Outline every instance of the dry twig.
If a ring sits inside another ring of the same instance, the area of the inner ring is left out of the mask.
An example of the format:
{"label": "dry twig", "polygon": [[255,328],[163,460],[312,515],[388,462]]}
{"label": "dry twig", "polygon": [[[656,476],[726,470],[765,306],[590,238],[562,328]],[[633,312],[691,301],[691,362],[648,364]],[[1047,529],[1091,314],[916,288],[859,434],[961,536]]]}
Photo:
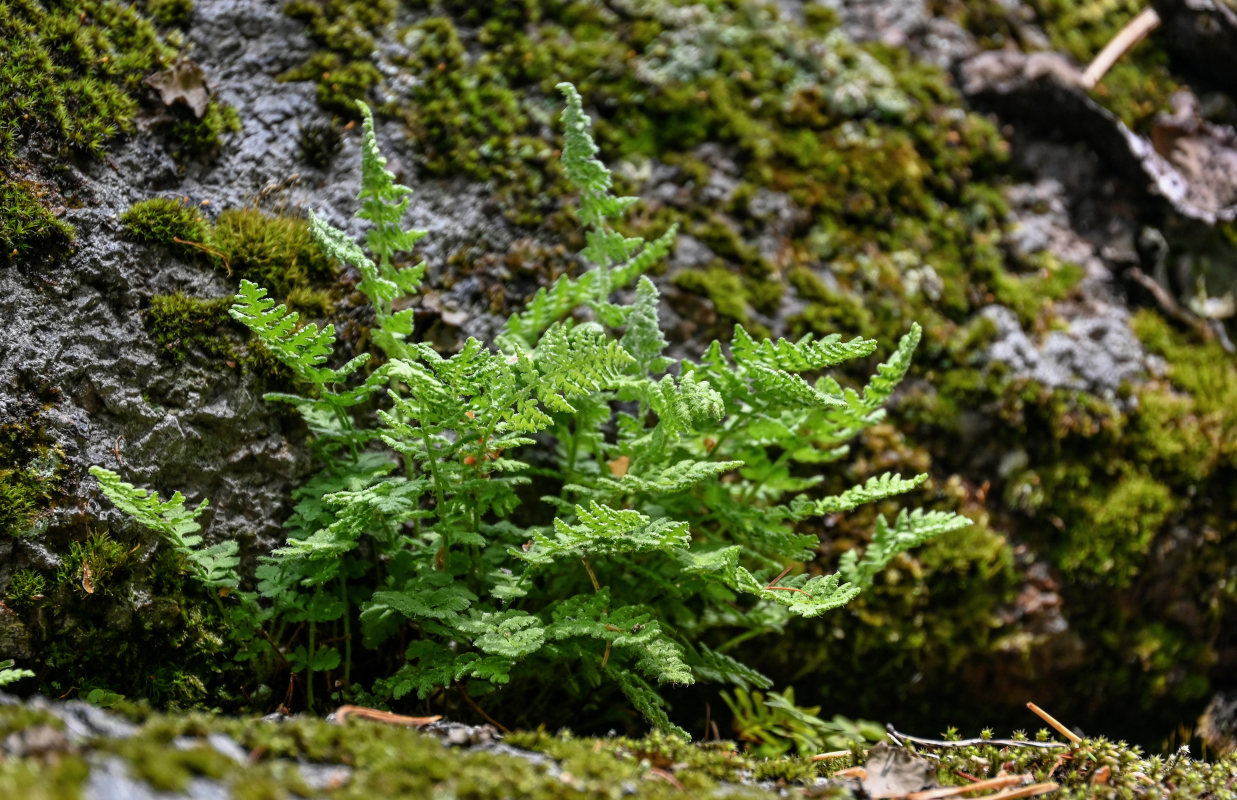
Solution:
{"label": "dry twig", "polygon": [[413,727],[422,727],[442,719],[441,714],[427,717],[416,717],[400,715],[371,708],[352,705],[345,705],[338,708],[335,713],[335,720],[336,724],[342,724],[346,718],[352,717],[390,724],[395,724]]}
{"label": "dry twig", "polygon": [[1083,74],[1081,80],[1086,89],[1092,89],[1120,58],[1140,42],[1160,24],[1161,20],[1154,8],[1148,7],[1138,14],[1117,33],[1092,61]]}
{"label": "dry twig", "polygon": [[1026,707],[1046,722],[1064,737],[1072,743],[1076,744],[1082,741],[1081,737],[1075,734],[1049,714],[1032,702],[1028,702]]}

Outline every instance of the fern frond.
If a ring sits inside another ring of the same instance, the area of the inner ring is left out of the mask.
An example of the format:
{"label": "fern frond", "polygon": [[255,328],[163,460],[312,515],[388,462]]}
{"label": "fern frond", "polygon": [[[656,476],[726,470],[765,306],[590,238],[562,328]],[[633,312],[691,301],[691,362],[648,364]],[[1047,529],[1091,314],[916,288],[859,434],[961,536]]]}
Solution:
{"label": "fern frond", "polygon": [[885,362],[879,365],[863,392],[863,407],[870,409],[877,409],[883,405],[903,378],[909,369],[913,353],[921,340],[922,328],[918,323],[913,323],[909,332],[902,337],[894,354]]}
{"label": "fern frond", "polygon": [[712,650],[703,644],[698,644],[692,654],[691,668],[694,675],[705,681],[735,685],[745,690],[751,687],[766,689],[773,685],[773,680],[726,654]]}
{"label": "fern frond", "polygon": [[319,385],[334,380],[335,372],[321,367],[332,353],[335,339],[333,324],[328,324],[320,331],[315,323],[309,323],[298,327],[299,313],[289,311],[284,304],[277,305],[267,296],[267,290],[248,280],[242,280],[234,305],[229,310],[230,315],[250,329],[271,352],[300,378]]}
{"label": "fern frond", "polygon": [[735,572],[736,580],[734,588],[738,590],[784,606],[794,615],[808,618],[815,617],[847,604],[861,592],[862,588],[851,583],[843,583],[840,574],[809,577],[805,574],[785,578],[774,587],[770,587],[754,578],[745,568],[740,567]]}
{"label": "fern frond", "polygon": [[372,112],[365,103],[358,101],[357,105],[362,115],[362,142],[361,189],[358,196],[361,206],[357,216],[374,224],[366,236],[366,244],[376,257],[384,277],[397,284],[404,294],[411,294],[417,287],[424,274],[425,264],[397,271],[391,261],[396,252],[409,252],[426,232],[402,228],[402,223],[409,204],[412,191],[409,187],[396,183],[394,174],[386,169],[387,160],[382,154],[377,144]]}
{"label": "fern frond", "polygon": [[555,536],[551,538],[541,533],[533,533],[533,545],[526,550],[511,548],[510,554],[531,564],[546,564],[565,558],[577,558],[592,554],[603,555],[638,552],[670,551],[686,547],[690,540],[689,526],[685,523],[666,519],[651,521],[649,517],[634,510],[618,510],[593,502],[588,507],[574,506],[578,522],[572,526],[559,518],[554,519]]}
{"label": "fern frond", "polygon": [[624,370],[634,363],[634,359],[615,341],[607,337],[599,326],[586,324],[569,327],[563,324],[556,324],[549,329],[540,341],[534,354],[534,360],[539,378],[536,388],[537,396],[547,408],[555,411],[572,412],[576,410],[569,402],[571,398],[582,397],[617,385]]}
{"label": "fern frond", "polygon": [[817,340],[810,334],[793,343],[785,339],[780,339],[775,343],[767,339],[757,342],[740,325],[736,325],[730,348],[736,362],[741,365],[757,363],[773,368],[795,373],[825,369],[847,361],[868,356],[875,351],[877,344],[874,340],[857,337],[847,342],[842,342],[841,336],[836,334]]}
{"label": "fern frond", "polygon": [[508,610],[500,612],[474,612],[470,618],[458,624],[457,629],[463,633],[474,636],[473,645],[483,652],[514,660],[528,656],[540,649],[545,642],[546,632],[538,618],[521,611]]}
{"label": "fern frond", "polygon": [[841,494],[813,500],[797,499],[790,506],[793,519],[803,519],[810,516],[819,516],[852,510],[856,507],[910,491],[922,484],[928,477],[925,473],[909,479],[904,479],[893,473],[885,473],[879,476],[873,476],[862,485],[853,487]]}
{"label": "fern frond", "polygon": [[156,532],[187,560],[200,583],[209,588],[236,587],[240,581],[235,569],[239,564],[239,547],[235,541],[227,540],[199,550],[202,539],[197,519],[209,504],[205,500],[194,509],[186,509],[184,497],[177,491],[168,501],[161,501],[156,494],[123,481],[118,474],[99,466],[92,466],[89,471],[96,478],[103,493],[119,508],[145,527]]}
{"label": "fern frond", "polygon": [[667,465],[647,475],[642,475],[630,470],[621,478],[602,478],[597,481],[598,486],[621,492],[639,492],[662,496],[670,495],[687,490],[696,485],[714,478],[743,466],[741,461],[714,462],[683,460],[673,464]]}
{"label": "fern frond", "polygon": [[[580,218],[585,227],[602,228],[607,219],[621,218],[638,199],[634,197],[615,197],[610,193],[612,182],[610,171],[596,157],[598,149],[590,133],[592,122],[583,111],[581,96],[572,84],[563,82],[556,86],[567,100],[562,116],[564,131],[564,145],[562,149],[562,165],[567,179],[581,191]],[[620,240],[616,247],[615,241],[590,241],[589,248],[594,250],[593,263],[603,266],[626,260],[631,254],[627,248],[628,242],[632,248],[642,242],[638,239]]]}
{"label": "fern frond", "polygon": [[634,359],[634,370],[641,378],[663,373],[672,362],[662,355],[668,343],[661,329],[659,310],[659,293],[652,281],[642,275],[637,284],[635,298],[626,317],[626,330],[619,343]]}
{"label": "fern frond", "polygon": [[860,560],[856,550],[847,551],[839,561],[839,573],[848,581],[861,588],[870,586],[876,574],[883,570],[897,554],[918,546],[936,537],[972,525],[970,520],[955,513],[938,511],[926,512],[919,508],[910,514],[904,509],[891,527],[882,514],[878,516],[873,539]]}
{"label": "fern frond", "polygon": [[684,741],[690,741],[690,735],[685,730],[671,722],[666,712],[667,703],[645,680],[632,672],[615,668],[608,668],[605,673],[614,680],[633,707],[659,730],[675,735]]}

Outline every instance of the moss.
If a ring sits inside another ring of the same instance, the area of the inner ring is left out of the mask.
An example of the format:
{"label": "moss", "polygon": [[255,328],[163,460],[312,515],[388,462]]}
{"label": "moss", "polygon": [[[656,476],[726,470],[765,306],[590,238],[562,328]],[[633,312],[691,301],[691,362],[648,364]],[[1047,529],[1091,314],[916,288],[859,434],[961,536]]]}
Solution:
{"label": "moss", "polygon": [[213,98],[208,104],[203,116],[199,119],[186,109],[175,106],[172,112],[178,116],[171,124],[169,136],[178,157],[195,157],[213,154],[221,147],[226,134],[240,131],[242,126],[236,109]]}
{"label": "moss", "polygon": [[57,218],[40,198],[40,189],[36,183],[12,179],[6,175],[0,178],[0,260],[23,259],[36,254],[55,254],[65,251],[75,238],[74,229],[67,223]]}
{"label": "moss", "polygon": [[27,610],[42,597],[46,588],[46,582],[42,574],[32,569],[23,569],[14,573],[7,588],[6,595],[7,602],[15,611],[22,612]]}
{"label": "moss", "polygon": [[675,274],[671,279],[673,284],[682,289],[706,296],[711,300],[717,313],[732,321],[746,326],[750,324],[747,298],[743,283],[739,276],[722,266],[715,266],[702,270],[684,270]]}
{"label": "moss", "polygon": [[121,215],[120,220],[134,238],[144,242],[181,248],[187,255],[194,250],[185,243],[203,243],[209,240],[209,225],[198,208],[188,205],[185,198],[155,197],[135,203]]}
{"label": "moss", "polygon": [[[44,152],[53,153],[65,147],[100,154],[109,138],[131,128],[138,109],[136,95],[144,78],[167,63],[174,51],[161,42],[152,24],[131,5],[113,0],[88,0],[70,5],[45,4],[32,0],[6,0],[0,4],[0,36],[10,48],[0,74],[0,99],[15,122],[7,126],[9,138],[19,131],[35,137]],[[0,150],[0,159],[11,157],[11,137]]]}
{"label": "moss", "polygon": [[63,559],[55,580],[59,585],[71,586],[85,594],[93,594],[111,589],[111,579],[116,572],[124,567],[130,556],[130,551],[103,531],[91,533],[85,541],[73,542]]}
{"label": "moss", "polygon": [[194,0],[146,0],[146,9],[152,20],[157,24],[164,27],[177,26],[185,26],[188,22],[194,7]]}
{"label": "moss", "polygon": [[370,89],[381,82],[382,76],[369,59],[375,48],[374,33],[394,21],[396,4],[391,0],[376,2],[358,2],[354,0],[293,0],[284,5],[285,13],[306,22],[312,37],[326,48],[310,57],[306,62],[283,73],[279,80],[312,80],[316,82],[319,102],[325,107],[350,119],[356,117],[355,100],[366,98]]}
{"label": "moss", "polygon": [[293,289],[314,282],[331,281],[334,277],[334,268],[331,261],[314,242],[304,219],[280,214],[273,214],[251,207],[228,209],[220,215],[210,235],[211,245],[226,259],[229,270],[235,277],[249,279],[269,289],[273,296],[286,297]]}
{"label": "moss", "polygon": [[178,362],[183,361],[188,353],[196,351],[214,359],[236,359],[238,355],[236,345],[221,330],[231,322],[227,312],[233,302],[231,297],[202,299],[177,293],[169,295],[157,295],[151,298],[150,306],[146,311],[147,325],[155,341]]}
{"label": "moss", "polygon": [[1128,470],[1115,483],[1107,487],[1101,496],[1092,495],[1085,500],[1081,509],[1087,521],[1070,528],[1059,562],[1062,568],[1077,576],[1092,576],[1101,577],[1117,585],[1127,585],[1142,569],[1151,555],[1150,546],[1171,512],[1177,509],[1176,498],[1170,488],[1151,477]]}
{"label": "moss", "polygon": [[63,477],[63,467],[60,453],[37,421],[38,410],[23,419],[0,425],[0,535],[16,537],[29,535],[36,530],[39,521],[52,506],[58,495]]}

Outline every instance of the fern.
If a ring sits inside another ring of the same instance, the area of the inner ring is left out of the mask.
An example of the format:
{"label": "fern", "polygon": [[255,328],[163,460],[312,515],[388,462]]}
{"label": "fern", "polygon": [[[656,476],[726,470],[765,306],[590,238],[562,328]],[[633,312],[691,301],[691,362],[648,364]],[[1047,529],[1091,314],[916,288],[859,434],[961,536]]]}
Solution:
{"label": "fern", "polygon": [[[796,565],[814,558],[821,541],[801,522],[911,492],[924,476],[881,475],[835,496],[821,496],[819,467],[843,456],[853,435],[882,418],[883,405],[905,374],[921,332],[915,325],[865,387],[846,387],[823,371],[875,353],[874,341],[836,336],[760,342],[738,326],[729,345],[714,341],[698,361],[669,359],[656,285],[643,274],[673,247],[674,229],[651,241],[623,236],[614,227],[636,200],[613,195],[611,175],[598,158],[578,93],[565,83],[563,174],[578,191],[587,244],[579,255],[592,269],[542,290],[508,322],[492,348],[472,338],[450,357],[414,340],[411,312],[404,303],[425,273],[405,255],[422,234],[402,227],[410,193],[386,170],[368,110],[363,111],[361,218],[369,225],[364,246],[311,213],[312,235],[330,256],[355,267],[376,314],[372,338],[386,358],[362,376],[363,356],[340,362],[333,327],[305,324],[254,284],[242,283],[232,313],[297,376],[299,389],[266,397],[295,406],[309,428],[321,470],[296,492],[285,543],[259,558],[251,580],[241,582],[233,541],[202,548],[196,517],[178,494],[166,503],[97,467],[93,472],[115,504],[171,543],[204,586],[236,588],[225,609],[237,624],[238,659],[261,659],[264,673],[293,672],[309,706],[325,687],[389,702],[435,698],[457,684],[476,699],[509,684],[538,684],[590,699],[616,692],[656,727],[686,735],[671,720],[659,687],[709,680],[744,688],[769,688],[769,679],[725,653],[726,648],[755,635],[780,632],[793,617],[815,617],[844,605],[869,586],[897,553],[967,523],[942,512],[900,514],[891,526],[882,516],[864,553],[846,552],[836,573]],[[804,724],[787,695],[778,717]],[[615,293],[634,284],[629,303],[616,302]]]}
{"label": "fern", "polygon": [[157,495],[123,481],[118,474],[98,466],[92,466],[89,471],[96,479],[105,495],[119,508],[144,526],[156,532],[184,558],[203,585],[212,588],[235,588],[240,581],[235,569],[240,563],[237,542],[228,540],[205,548],[199,547],[203,539],[198,533],[201,528],[196,518],[209,506],[205,500],[194,509],[186,508],[184,498],[178,491],[167,501],[160,501]]}
{"label": "fern", "polygon": [[15,662],[12,658],[0,661],[0,689],[10,684],[29,677],[34,677],[35,673],[27,669],[15,668]]}
{"label": "fern", "polygon": [[868,587],[873,579],[897,554],[920,545],[936,537],[968,526],[971,522],[964,517],[950,512],[924,512],[918,509],[911,513],[903,509],[891,528],[883,515],[878,516],[873,539],[860,560],[855,549],[844,554],[839,564],[839,573],[858,587]]}

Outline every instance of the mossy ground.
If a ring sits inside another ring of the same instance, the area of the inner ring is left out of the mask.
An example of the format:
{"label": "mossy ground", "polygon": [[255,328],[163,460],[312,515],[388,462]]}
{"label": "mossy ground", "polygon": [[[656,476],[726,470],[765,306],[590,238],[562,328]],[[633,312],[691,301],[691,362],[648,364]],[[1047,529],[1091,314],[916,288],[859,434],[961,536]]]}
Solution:
{"label": "mossy ground", "polygon": [[[77,796],[89,772],[105,759],[118,758],[130,777],[162,792],[184,791],[192,778],[205,778],[231,787],[232,796],[246,800],[298,797],[366,798],[377,797],[539,798],[702,797],[722,792],[736,797],[855,797],[854,784],[821,780],[865,761],[866,753],[856,747],[851,755],[817,762],[795,757],[760,760],[723,741],[694,745],[656,735],[640,738],[578,738],[566,733],[518,732],[508,736],[502,746],[518,748],[532,757],[480,748],[447,746],[439,737],[401,727],[361,721],[339,725],[303,718],[269,722],[197,715],[162,716],[129,705],[125,712],[140,725],[133,737],[122,740],[93,739],[77,746],[64,744],[0,761],[0,789],[6,796],[59,799]],[[1182,754],[1147,757],[1131,746],[1099,738],[1058,749],[987,745],[947,748],[922,748],[939,757],[938,781],[949,787],[999,775],[1030,775],[1035,782],[1056,782],[1062,788],[1050,797],[1099,798],[1158,796],[1181,798],[1231,798],[1237,773],[1237,755],[1206,763]],[[51,713],[4,705],[0,710],[0,731],[19,747],[22,731],[64,729],[61,720]],[[313,788],[302,773],[304,764],[343,766],[346,770],[325,788]],[[210,734],[223,734],[234,740],[249,757],[243,764],[210,745]]]}

